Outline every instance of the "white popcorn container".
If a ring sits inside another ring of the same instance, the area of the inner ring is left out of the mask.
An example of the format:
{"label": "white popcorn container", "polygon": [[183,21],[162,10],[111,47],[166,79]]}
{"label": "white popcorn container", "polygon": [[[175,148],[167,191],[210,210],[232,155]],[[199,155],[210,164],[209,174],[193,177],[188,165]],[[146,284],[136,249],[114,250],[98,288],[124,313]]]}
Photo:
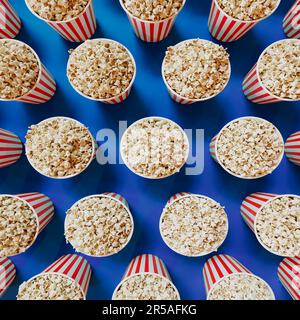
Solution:
{"label": "white popcorn container", "polygon": [[47,225],[52,219],[54,215],[54,206],[50,198],[43,194],[36,192],[32,192],[30,193],[11,195],[6,194],[0,195],[8,197],[15,198],[27,204],[35,215],[36,219],[37,225],[35,236],[31,243],[21,253],[16,254],[10,256],[15,256],[24,252],[30,248],[35,242],[38,236]]}
{"label": "white popcorn container", "polygon": [[124,274],[124,275],[121,281],[117,286],[113,293],[112,300],[114,300],[117,292],[123,283],[128,279],[134,277],[138,275],[143,275],[148,274],[155,275],[169,282],[172,286],[178,296],[178,300],[180,300],[180,295],[171,278],[166,266],[162,260],[158,257],[154,255],[150,254],[144,254],[135,257],[130,263]]}
{"label": "white popcorn container", "polygon": [[247,99],[253,103],[260,104],[265,104],[279,102],[287,101],[288,102],[299,101],[299,99],[291,99],[279,97],[270,92],[263,83],[260,77],[259,72],[259,66],[262,58],[266,51],[272,46],[277,43],[288,42],[286,41],[293,42],[299,41],[295,39],[284,39],[286,40],[281,40],[273,43],[264,50],[261,54],[257,62],[249,72],[246,76],[243,82],[242,86],[243,92]]}
{"label": "white popcorn container", "polygon": [[[184,131],[178,124],[171,120],[163,117],[154,116],[156,117],[148,117],[138,120],[130,125],[124,132],[120,142],[120,146],[124,145],[123,144],[123,140],[126,135],[128,130],[140,122],[142,122],[147,119],[156,119],[165,120],[170,122],[178,126],[182,132],[183,136],[186,141],[187,149],[185,157],[185,161],[180,169],[183,167],[188,158],[189,154],[189,149],[190,147],[188,138],[185,132]],[[167,176],[161,177],[150,177],[139,173],[133,170],[129,165],[126,160],[126,158],[123,152],[122,148],[120,148],[120,151],[121,157],[124,163],[129,170],[135,174],[141,177],[148,179],[158,180],[159,179],[163,179],[173,175],[174,173],[171,174]]]}
{"label": "white popcorn container", "polygon": [[0,39],[9,39],[15,38],[18,34],[21,28],[21,21],[18,15],[11,5],[8,0],[1,0],[0,3]]}
{"label": "white popcorn container", "polygon": [[[233,176],[243,179],[247,179],[251,180],[252,179],[256,179],[264,177],[267,175],[272,173],[273,172],[269,173],[263,174],[254,178],[252,177],[248,177],[240,176],[232,172],[222,164],[223,163],[219,160],[218,149],[218,144],[219,138],[224,130],[232,123],[233,123],[239,120],[246,119],[258,119],[267,122],[269,122],[261,118],[251,116],[247,116],[245,117],[241,117],[233,120],[226,124],[219,132],[216,136],[214,136],[210,143],[210,154],[213,159],[227,172]],[[273,171],[278,167],[281,162],[284,155],[284,149],[283,147],[281,155],[278,160],[278,163],[276,167],[274,167]],[[278,136],[280,137],[282,141],[282,146],[284,143],[284,141],[282,136],[278,129],[276,127]]]}
{"label": "white popcorn container", "polygon": [[8,166],[14,163],[21,157],[23,148],[22,143],[19,137],[13,133],[9,131],[0,128],[0,168],[3,168]]}
{"label": "white popcorn container", "polygon": [[[179,200],[184,198],[188,198],[192,196],[194,197],[198,197],[208,199],[208,200],[213,202],[218,205],[219,205],[216,201],[206,196],[191,193],[187,192],[179,192],[170,197],[161,215],[159,225],[160,234],[165,244],[172,250],[177,253],[181,255],[184,255],[178,251],[170,246],[166,240],[164,236],[161,227],[162,229],[162,222],[166,208],[171,205],[175,202]],[[189,255],[185,255],[188,257],[199,257],[207,255],[213,252],[216,252],[221,246],[225,240],[227,236],[229,228],[229,224],[227,214],[225,213],[226,217],[227,225],[226,235],[223,240],[223,241],[218,244],[218,248],[214,250],[206,252],[201,253],[201,254],[191,256]]]}
{"label": "white popcorn container", "polygon": [[[226,87],[230,79],[231,75],[231,66],[229,58],[228,60],[229,72],[228,79],[222,90],[221,90],[213,95],[205,98],[199,99],[193,99],[182,96],[174,91],[170,86],[165,78],[164,71],[165,62],[166,56],[163,61],[161,71],[163,80],[166,87],[171,98],[176,102],[184,105],[187,104],[191,104],[199,102],[208,100],[213,98],[220,94]],[[182,45],[187,42],[189,42],[195,40],[199,40],[197,39],[189,39],[176,44],[174,47],[176,47]],[[204,42],[212,42],[207,40],[203,39],[198,39]]]}
{"label": "white popcorn container", "polygon": [[26,5],[33,15],[34,15],[39,19],[45,22],[64,38],[66,40],[73,42],[81,42],[86,40],[90,38],[95,33],[96,29],[96,20],[92,0],[89,1],[85,8],[83,12],[82,12],[76,17],[63,21],[53,21],[45,19],[39,15],[32,9],[27,0],[25,0]]}
{"label": "white popcorn container", "polygon": [[290,135],[286,141],[285,146],[285,154],[288,160],[295,164],[296,165],[300,166],[300,131],[299,131],[295,133],[291,135]]}
{"label": "white popcorn container", "polygon": [[282,257],[279,253],[272,250],[264,244],[258,235],[256,223],[257,223],[257,218],[263,208],[271,201],[275,200],[276,198],[280,198],[284,196],[288,196],[300,199],[300,196],[296,195],[287,194],[283,195],[272,194],[268,193],[259,192],[253,193],[246,197],[243,201],[241,205],[240,211],[241,215],[245,222],[248,226],[254,233],[258,241],[265,249],[271,253]]}
{"label": "white popcorn container", "polygon": [[123,0],[119,0],[121,6],[125,12],[134,31],[137,37],[142,40],[146,42],[158,42],[163,40],[168,37],[170,33],[178,15],[183,8],[185,4],[186,0],[184,0],[181,7],[176,14],[167,18],[163,20],[153,21],[144,20],[137,17],[130,13],[124,4]]}
{"label": "white popcorn container", "polygon": [[[36,52],[29,46],[23,42],[13,39],[8,40],[17,42],[28,47],[35,56],[38,62],[39,68],[39,73],[37,81],[33,88],[28,92],[24,95],[20,97],[12,99],[0,99],[0,101],[16,101],[28,103],[33,104],[41,104],[49,101],[53,96],[56,90],[56,84],[52,76],[48,70],[44,66],[41,62]],[[2,41],[7,41],[7,39],[0,39],[0,45]]]}
{"label": "white popcorn container", "polygon": [[4,294],[5,292],[9,287],[13,281],[16,275],[16,270],[15,266],[11,260],[6,257],[0,257],[0,299]]}
{"label": "white popcorn container", "polygon": [[295,257],[293,258],[287,258],[283,259],[279,265],[277,272],[280,281],[284,287],[288,292],[294,300],[300,300],[300,257]]}
{"label": "white popcorn container", "polygon": [[[103,40],[120,45],[123,49],[124,48],[130,57],[134,66],[134,74],[130,83],[128,87],[120,94],[116,96],[110,98],[104,99],[99,99],[93,98],[83,93],[76,88],[72,83],[67,72],[67,76],[70,84],[75,91],[83,97],[91,100],[113,105],[121,103],[129,97],[132,87],[136,77],[136,65],[135,60],[132,54],[131,53],[125,46],[118,42],[110,39],[102,38],[96,38],[98,39],[86,40],[89,41],[96,41]],[[70,64],[70,60],[69,58],[67,66],[67,71],[68,69]],[[76,49],[80,48],[84,43],[80,45],[76,48]]]}
{"label": "white popcorn container", "polygon": [[214,288],[216,284],[218,284],[221,280],[234,274],[248,274],[262,281],[266,284],[269,289],[270,293],[272,293],[272,297],[273,301],[275,298],[274,294],[270,286],[262,279],[251,272],[232,256],[224,254],[219,254],[221,255],[216,255],[207,260],[204,265],[203,270],[203,275],[207,299],[208,300],[210,299],[210,295]]}
{"label": "white popcorn container", "polygon": [[288,12],[284,18],[283,23],[283,29],[287,37],[291,38],[300,39],[300,0],[297,0]]}
{"label": "white popcorn container", "polygon": [[251,21],[246,21],[231,17],[220,7],[217,0],[212,0],[212,4],[211,9],[209,16],[208,23],[208,27],[211,34],[214,38],[220,41],[229,42],[236,41],[242,37],[259,22],[264,20],[270,16],[278,7],[280,3],[280,0],[278,0],[277,4],[270,14],[260,19],[255,20]]}
{"label": "white popcorn container", "polygon": [[[27,158],[28,161],[33,168],[39,173],[44,176],[49,178],[61,180],[66,179],[72,178],[80,174],[85,171],[96,157],[97,145],[97,143],[92,135],[89,130],[89,134],[91,138],[93,152],[90,159],[85,168],[81,171],[72,175],[60,177],[54,177],[46,175],[46,174],[39,169],[35,167],[30,158],[28,157],[27,153],[26,142],[25,145],[25,151]],[[82,123],[72,118],[60,116],[58,117],[54,117],[48,118],[44,120],[37,124],[41,124],[50,120],[59,119],[65,119],[69,120],[74,121],[79,125],[85,127]]]}
{"label": "white popcorn container", "polygon": [[[130,210],[129,205],[126,199],[122,196],[121,195],[114,192],[104,192],[106,193],[91,195],[83,198],[76,202],[71,208],[74,207],[84,200],[91,198],[98,197],[102,197],[111,199],[116,201],[123,205],[123,206],[126,210],[130,218],[132,228],[127,240],[119,250],[118,252],[100,256],[98,255],[93,255],[78,251],[79,252],[87,256],[94,257],[108,257],[117,254],[121,251],[127,246],[131,239],[133,235],[134,231],[134,220]],[[65,220],[65,231],[66,229],[66,218]]]}

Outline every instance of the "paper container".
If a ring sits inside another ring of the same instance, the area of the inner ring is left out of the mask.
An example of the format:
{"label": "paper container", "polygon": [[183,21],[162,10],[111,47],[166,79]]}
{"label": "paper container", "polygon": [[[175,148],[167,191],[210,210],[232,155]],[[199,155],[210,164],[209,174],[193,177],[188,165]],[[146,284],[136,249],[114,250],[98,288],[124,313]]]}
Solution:
{"label": "paper container", "polygon": [[[67,71],[67,76],[70,84],[76,92],[85,98],[95,101],[98,101],[107,104],[112,104],[112,105],[121,103],[122,102],[127,99],[131,91],[136,75],[136,65],[135,60],[132,54],[131,53],[125,46],[118,42],[110,39],[103,38],[99,38],[97,39],[93,39],[88,41],[96,41],[103,40],[118,44],[124,48],[130,57],[134,66],[134,74],[130,83],[126,90],[119,95],[110,98],[104,99],[99,99],[93,98],[87,95],[86,95],[77,89],[71,82]],[[70,62],[69,58],[67,66],[67,70],[68,70]],[[84,43],[80,45],[75,49],[75,50],[80,48]]]}
{"label": "paper container", "polygon": [[281,263],[279,265],[277,272],[279,279],[285,288],[294,300],[300,300],[300,259],[299,257],[296,257],[292,258],[287,258],[283,259]]}
{"label": "paper container", "polygon": [[[36,83],[34,87],[28,92],[24,95],[20,97],[12,99],[0,99],[0,101],[16,101],[28,103],[33,104],[39,104],[44,103],[50,100],[53,96],[56,90],[56,84],[53,78],[47,69],[44,67],[35,51],[29,46],[23,42],[16,40],[9,39],[11,41],[18,42],[22,44],[27,46],[32,52],[35,56],[38,62],[39,68],[40,68],[38,78]],[[0,40],[0,45],[2,41],[8,41],[4,39]]]}
{"label": "paper container", "polygon": [[239,39],[243,36],[259,22],[267,18],[276,10],[280,3],[280,0],[278,0],[277,6],[274,9],[269,15],[257,20],[251,21],[245,21],[234,18],[225,13],[220,7],[217,0],[212,0],[212,4],[208,22],[209,31],[213,37],[220,41],[229,42],[235,41]]}
{"label": "paper container", "polygon": [[0,128],[0,168],[2,168],[10,165],[14,163],[21,157],[22,151],[23,148],[22,143],[18,136],[11,132]]}
{"label": "paper container", "polygon": [[268,287],[273,297],[273,301],[275,298],[274,293],[268,284],[262,279],[251,272],[245,267],[241,263],[231,256],[224,254],[219,254],[221,255],[216,255],[207,260],[204,265],[203,270],[203,275],[205,287],[207,298],[209,300],[211,292],[215,285],[225,278],[233,274],[249,274],[254,277],[264,282]]}
{"label": "paper container", "polygon": [[259,243],[267,250],[275,255],[282,256],[278,252],[273,251],[269,248],[263,243],[258,235],[256,228],[256,221],[258,216],[260,212],[270,201],[283,196],[288,196],[295,197],[300,199],[300,196],[288,194],[281,195],[259,192],[256,193],[253,193],[246,197],[243,201],[240,209],[242,217],[251,230],[253,231]]}
{"label": "paper container", "polygon": [[11,260],[5,257],[3,258],[0,257],[0,299],[5,292],[14,280],[16,273],[16,269],[14,265]]}
{"label": "paper container", "polygon": [[283,21],[283,29],[287,37],[296,39],[300,39],[300,0],[297,0],[288,12],[285,17]]}
{"label": "paper container", "polygon": [[92,0],[90,0],[85,9],[85,10],[76,17],[68,20],[62,21],[51,21],[43,18],[34,11],[32,9],[28,3],[28,0],[25,0],[27,6],[31,13],[41,20],[45,22],[62,36],[66,40],[73,42],[81,42],[86,40],[94,34],[96,30],[96,21],[93,6]]}
{"label": "paper container", "polygon": [[[111,256],[117,254],[121,251],[127,246],[131,239],[134,232],[134,222],[128,203],[126,199],[119,194],[112,192],[104,192],[106,193],[91,195],[83,198],[76,202],[72,207],[74,207],[84,200],[89,198],[100,197],[104,197],[112,199],[122,204],[125,208],[130,218],[132,226],[132,229],[130,235],[129,235],[127,240],[119,250],[118,252],[105,255],[97,256],[99,255],[93,255],[82,252],[81,253],[87,256],[96,257],[106,257]],[[66,218],[65,220],[65,231],[66,229]]]}
{"label": "paper container", "polygon": [[4,0],[0,0],[0,39],[11,38],[15,38],[19,32],[21,28],[21,21],[18,15],[9,2],[10,1]]}
{"label": "paper container", "polygon": [[120,4],[127,15],[130,22],[137,37],[144,41],[149,42],[158,42],[164,40],[170,33],[177,17],[180,12],[185,4],[186,0],[183,0],[182,6],[175,15],[172,16],[163,20],[157,21],[151,21],[143,20],[131,14],[124,5],[123,0],[119,0]]}
{"label": "paper container", "polygon": [[[92,140],[92,147],[94,151],[89,162],[87,164],[85,168],[81,171],[72,175],[68,176],[60,177],[56,177],[48,176],[40,170],[34,166],[34,165],[29,157],[28,158],[26,144],[25,142],[25,151],[27,158],[28,161],[35,170],[42,175],[49,178],[61,180],[66,179],[72,178],[80,174],[86,170],[91,163],[96,157],[97,145],[97,143],[90,132],[89,133]],[[44,122],[46,122],[53,119],[66,119],[74,121],[80,125],[85,127],[83,124],[76,120],[72,118],[59,116],[60,117],[52,117],[44,120],[37,124],[40,124]]]}
{"label": "paper container", "polygon": [[[161,228],[162,222],[166,208],[171,205],[175,202],[181,199],[190,197],[192,196],[196,197],[205,198],[219,205],[216,201],[208,197],[202,195],[194,194],[187,192],[181,192],[175,194],[171,197],[169,199],[161,215],[159,225],[160,234],[163,240],[168,247],[175,252],[181,255],[183,255],[183,254],[171,247],[168,243],[163,235]],[[227,223],[227,227],[226,236],[225,236],[223,241],[219,243],[219,244],[218,248],[208,252],[204,252],[196,255],[190,256],[192,255],[185,255],[188,257],[199,257],[207,255],[213,252],[216,252],[221,245],[222,245],[226,238],[228,233],[229,226],[228,219],[226,214],[225,212]]]}
{"label": "paper container", "polygon": [[152,274],[164,279],[168,281],[172,286],[176,292],[178,296],[178,300],[180,300],[180,296],[177,289],[173,283],[168,271],[163,261],[158,257],[154,255],[150,254],[144,254],[136,257],[131,261],[128,267],[125,272],[123,277],[120,283],[119,283],[114,291],[112,298],[114,300],[116,294],[120,287],[124,282],[124,281],[137,275]]}
{"label": "paper container", "polygon": [[[215,137],[211,140],[210,145],[210,153],[212,158],[227,172],[233,176],[243,179],[250,179],[248,180],[261,178],[271,173],[269,173],[263,174],[254,178],[252,177],[246,177],[240,176],[232,172],[224,166],[220,160],[219,161],[219,156],[217,150],[218,141],[221,134],[223,130],[227,128],[230,124],[243,119],[258,119],[267,122],[269,122],[261,118],[249,116],[245,116],[247,117],[241,117],[233,120],[225,125]],[[284,148],[281,155],[278,160],[278,163],[276,167],[274,167],[273,171],[278,167],[281,162],[282,159],[284,154]],[[284,141],[282,136],[278,129],[276,127],[278,136],[281,137],[282,141],[282,146],[284,143]]]}
{"label": "paper container", "polygon": [[276,43],[279,43],[289,41],[293,41],[295,42],[299,40],[291,39],[284,39],[286,40],[281,40],[273,43],[264,50],[260,56],[257,63],[254,66],[246,76],[242,84],[243,92],[247,99],[254,103],[259,104],[265,104],[286,101],[292,102],[295,101],[299,101],[299,99],[290,99],[279,97],[270,92],[264,85],[260,77],[259,72],[259,65],[262,58],[265,52],[272,46]]}
{"label": "paper container", "polygon": [[[165,77],[164,72],[165,57],[162,64],[162,68],[161,71],[163,80],[166,87],[171,98],[176,102],[182,104],[191,104],[199,102],[208,100],[213,98],[220,94],[226,87],[230,79],[231,75],[231,66],[229,58],[228,61],[229,70],[228,79],[222,90],[218,92],[211,96],[205,98],[199,99],[191,99],[180,95],[173,90],[169,85]],[[185,43],[188,42],[195,40],[200,40],[204,42],[212,42],[207,40],[201,39],[190,39],[181,42],[175,45],[174,47],[176,47]]]}
{"label": "paper container", "polygon": [[288,160],[295,164],[296,165],[300,166],[300,131],[297,132],[289,136],[285,144],[285,154]]}
{"label": "paper container", "polygon": [[126,161],[126,158],[122,150],[123,140],[126,135],[128,130],[135,125],[140,122],[144,121],[144,120],[153,118],[154,119],[158,119],[165,120],[177,125],[180,128],[183,135],[186,141],[187,148],[185,160],[181,168],[180,169],[183,167],[188,158],[190,145],[189,146],[189,141],[187,136],[183,129],[176,123],[173,121],[169,119],[162,117],[154,116],[156,117],[148,117],[138,120],[129,126],[125,131],[121,139],[120,146],[120,151],[121,157],[124,163],[129,170],[135,174],[141,177],[148,179],[158,180],[159,179],[163,179],[173,175],[177,173],[177,172],[171,174],[167,176],[161,177],[150,177],[139,173],[135,171],[130,167]]}

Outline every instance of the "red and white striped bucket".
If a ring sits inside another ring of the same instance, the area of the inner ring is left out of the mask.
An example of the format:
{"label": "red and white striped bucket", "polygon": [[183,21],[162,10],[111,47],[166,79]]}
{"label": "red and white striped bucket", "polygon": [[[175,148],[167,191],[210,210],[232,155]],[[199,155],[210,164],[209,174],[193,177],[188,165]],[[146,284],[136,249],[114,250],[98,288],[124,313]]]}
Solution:
{"label": "red and white striped bucket", "polygon": [[15,38],[19,32],[21,28],[21,21],[18,15],[11,5],[8,0],[0,0],[0,39]]}
{"label": "red and white striped bucket", "polygon": [[11,260],[5,257],[3,258],[0,257],[0,299],[5,292],[14,280],[16,273],[16,269],[14,265]]}
{"label": "red and white striped bucket", "polygon": [[277,8],[279,6],[280,0],[278,0],[278,4],[271,13],[267,16],[257,20],[253,21],[244,21],[234,18],[230,16],[221,9],[219,5],[217,0],[212,0],[212,4],[211,9],[209,16],[208,23],[209,31],[213,37],[220,41],[229,42],[235,41],[239,39],[243,36],[259,22],[269,17]]}
{"label": "red and white striped bucket", "polygon": [[143,20],[135,16],[131,13],[128,10],[125,6],[123,0],[119,0],[121,5],[123,9],[126,13],[135,33],[137,37],[144,41],[149,42],[158,42],[164,40],[170,33],[177,17],[180,12],[185,4],[186,0],[183,0],[182,6],[175,15],[160,21],[151,21]]}
{"label": "red and white striped bucket", "polygon": [[279,279],[285,288],[294,300],[300,300],[300,257],[295,257],[293,258],[287,258],[283,259],[281,263],[279,265],[277,272]]}
{"label": "red and white striped bucket", "polygon": [[18,136],[11,132],[0,128],[0,168],[2,168],[10,165],[16,162],[21,156],[23,148],[22,143]]}
{"label": "red and white striped bucket", "polygon": [[150,254],[144,254],[135,257],[130,263],[125,272],[121,282],[117,286],[113,294],[113,298],[120,287],[126,279],[133,277],[137,275],[150,274],[156,275],[170,282],[176,292],[178,296],[178,300],[181,298],[177,289],[173,283],[167,268],[162,260],[158,257],[154,255]]}
{"label": "red and white striped bucket", "polygon": [[265,52],[272,46],[276,43],[284,42],[289,41],[299,41],[294,39],[284,39],[286,40],[281,40],[273,43],[264,50],[260,56],[257,63],[253,67],[246,76],[242,84],[243,92],[247,99],[254,103],[259,104],[265,104],[286,101],[297,101],[300,99],[290,99],[279,97],[270,92],[263,84],[259,74],[259,64]]}
{"label": "red and white striped bucket", "polygon": [[95,33],[96,29],[96,20],[92,0],[90,0],[86,7],[84,11],[80,13],[77,17],[68,20],[62,21],[51,21],[43,18],[34,11],[32,9],[29,4],[27,0],[25,0],[27,6],[31,13],[41,20],[45,22],[61,35],[64,39],[73,42],[82,42],[88,39]]}
{"label": "red and white striped bucket", "polygon": [[290,135],[286,141],[285,146],[285,154],[289,161],[293,162],[296,165],[300,166],[300,131],[299,131],[295,133],[291,135]]}
{"label": "red and white striped bucket", "polygon": [[283,28],[285,33],[287,37],[291,38],[300,39],[300,0],[297,0],[288,12],[285,17],[283,21]]}

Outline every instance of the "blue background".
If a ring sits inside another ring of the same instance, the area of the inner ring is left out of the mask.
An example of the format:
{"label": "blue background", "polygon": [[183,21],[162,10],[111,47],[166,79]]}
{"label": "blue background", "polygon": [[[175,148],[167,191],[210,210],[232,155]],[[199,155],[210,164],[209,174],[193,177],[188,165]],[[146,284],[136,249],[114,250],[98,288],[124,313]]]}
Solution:
{"label": "blue background", "polygon": [[241,88],[243,78],[253,65],[264,48],[271,43],[285,37],[282,28],[282,20],[294,0],[283,0],[279,8],[271,17],[260,23],[243,38],[234,43],[225,44],[231,56],[232,77],[224,92],[214,99],[189,106],[178,105],[170,99],[160,75],[161,64],[167,47],[183,40],[197,37],[211,40],[207,25],[211,0],[188,0],[168,38],[163,42],[154,44],[144,43],[136,38],[118,0],[94,0],[98,27],[94,38],[105,37],[119,41],[129,48],[137,62],[137,76],[132,93],[126,102],[116,106],[106,105],[85,99],[76,93],[68,83],[65,72],[69,49],[78,46],[64,40],[52,29],[29,12],[22,0],[10,0],[24,22],[21,31],[17,38],[26,42],[36,50],[42,61],[55,77],[58,85],[57,93],[49,103],[42,105],[32,105],[20,103],[0,103],[0,126],[19,135],[23,140],[28,127],[48,117],[62,115],[72,117],[86,124],[94,135],[102,128],[110,128],[118,131],[118,120],[126,120],[130,123],[145,116],[155,115],[168,117],[177,122],[184,128],[205,129],[205,168],[203,174],[198,176],[185,176],[184,171],[167,179],[154,181],[144,179],[133,174],[123,165],[110,165],[100,166],[96,161],[82,174],[70,180],[58,181],[43,177],[33,170],[24,156],[15,164],[0,171],[0,193],[21,193],[39,191],[51,197],[56,207],[56,216],[38,238],[34,246],[25,253],[11,259],[17,267],[17,278],[2,299],[14,299],[20,283],[38,273],[63,254],[73,252],[71,245],[66,245],[63,233],[63,223],[66,210],[77,200],[87,195],[109,191],[115,191],[125,196],[131,207],[136,225],[134,237],[128,246],[117,255],[107,258],[87,258],[94,270],[87,299],[110,299],[114,289],[120,280],[130,260],[137,254],[146,253],[156,254],[164,260],[183,299],[206,299],[201,268],[208,257],[196,258],[186,258],[171,251],[163,242],[159,234],[158,225],[160,214],[168,198],[176,192],[187,191],[210,196],[226,207],[230,225],[230,232],[219,252],[232,255],[271,285],[278,299],[291,299],[278,280],[276,271],[281,258],[271,254],[261,247],[252,233],[240,217],[239,208],[243,198],[252,192],[260,191],[278,193],[299,193],[300,181],[300,168],[290,163],[284,158],[278,169],[270,176],[254,181],[240,180],[229,175],[209,157],[209,141],[225,123],[237,117],[248,115],[260,116],[274,123],[286,139],[288,135],[300,129],[300,103],[284,103],[268,105],[254,105],[244,98]]}

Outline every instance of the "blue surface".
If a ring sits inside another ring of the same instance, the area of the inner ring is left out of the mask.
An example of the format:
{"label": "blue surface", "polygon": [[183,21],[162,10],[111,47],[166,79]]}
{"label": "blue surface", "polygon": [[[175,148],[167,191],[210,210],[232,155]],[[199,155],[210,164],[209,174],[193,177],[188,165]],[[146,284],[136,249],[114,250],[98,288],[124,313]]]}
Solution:
{"label": "blue surface", "polygon": [[225,91],[214,99],[190,106],[179,105],[171,101],[160,75],[161,62],[167,47],[183,40],[196,37],[211,39],[207,26],[207,21],[211,0],[188,0],[177,21],[169,38],[158,44],[146,44],[136,38],[126,17],[117,0],[94,0],[98,26],[95,37],[105,37],[119,41],[129,48],[137,62],[137,76],[133,92],[124,104],[111,106],[87,100],[78,95],[68,83],[65,72],[69,49],[78,46],[64,40],[48,26],[30,14],[22,0],[10,0],[24,22],[21,32],[17,38],[26,42],[36,50],[42,61],[55,77],[59,87],[55,97],[46,105],[31,105],[20,103],[0,103],[0,127],[13,131],[24,139],[28,126],[51,116],[63,115],[75,118],[86,124],[94,135],[102,128],[118,129],[118,120],[126,120],[130,123],[142,117],[154,115],[168,117],[177,122],[184,128],[205,129],[205,168],[203,174],[198,176],[185,176],[184,172],[161,181],[146,180],[133,174],[123,165],[109,165],[101,166],[95,161],[84,173],[73,179],[62,181],[47,179],[33,170],[24,156],[15,164],[0,171],[0,193],[21,193],[37,191],[47,194],[52,198],[56,208],[55,218],[42,233],[33,247],[25,253],[12,259],[17,268],[17,277],[3,299],[14,299],[21,282],[38,273],[63,254],[73,252],[71,245],[66,245],[63,233],[63,223],[66,210],[77,200],[87,195],[109,191],[115,191],[125,196],[131,207],[136,223],[135,234],[130,244],[118,255],[107,258],[87,258],[94,270],[88,295],[88,299],[110,299],[114,288],[120,280],[131,258],[140,253],[155,253],[164,260],[183,299],[205,299],[202,267],[207,258],[185,258],[171,251],[163,242],[159,235],[158,224],[161,212],[168,198],[176,192],[187,191],[210,196],[225,206],[229,217],[230,232],[220,251],[234,256],[252,271],[266,280],[272,287],[278,299],[291,299],[277,278],[276,271],[281,258],[269,253],[260,246],[255,237],[240,217],[239,208],[243,198],[252,192],[299,193],[300,181],[300,169],[284,159],[279,167],[271,176],[255,181],[243,181],[228,175],[209,156],[209,141],[225,123],[237,117],[248,115],[260,116],[274,123],[286,139],[288,135],[300,129],[300,103],[283,103],[263,106],[251,104],[244,98],[241,88],[242,79],[256,61],[262,50],[271,43],[285,37],[281,26],[283,18],[294,0],[283,0],[277,11],[269,18],[258,25],[242,39],[234,43],[225,45],[231,55],[232,77]]}

